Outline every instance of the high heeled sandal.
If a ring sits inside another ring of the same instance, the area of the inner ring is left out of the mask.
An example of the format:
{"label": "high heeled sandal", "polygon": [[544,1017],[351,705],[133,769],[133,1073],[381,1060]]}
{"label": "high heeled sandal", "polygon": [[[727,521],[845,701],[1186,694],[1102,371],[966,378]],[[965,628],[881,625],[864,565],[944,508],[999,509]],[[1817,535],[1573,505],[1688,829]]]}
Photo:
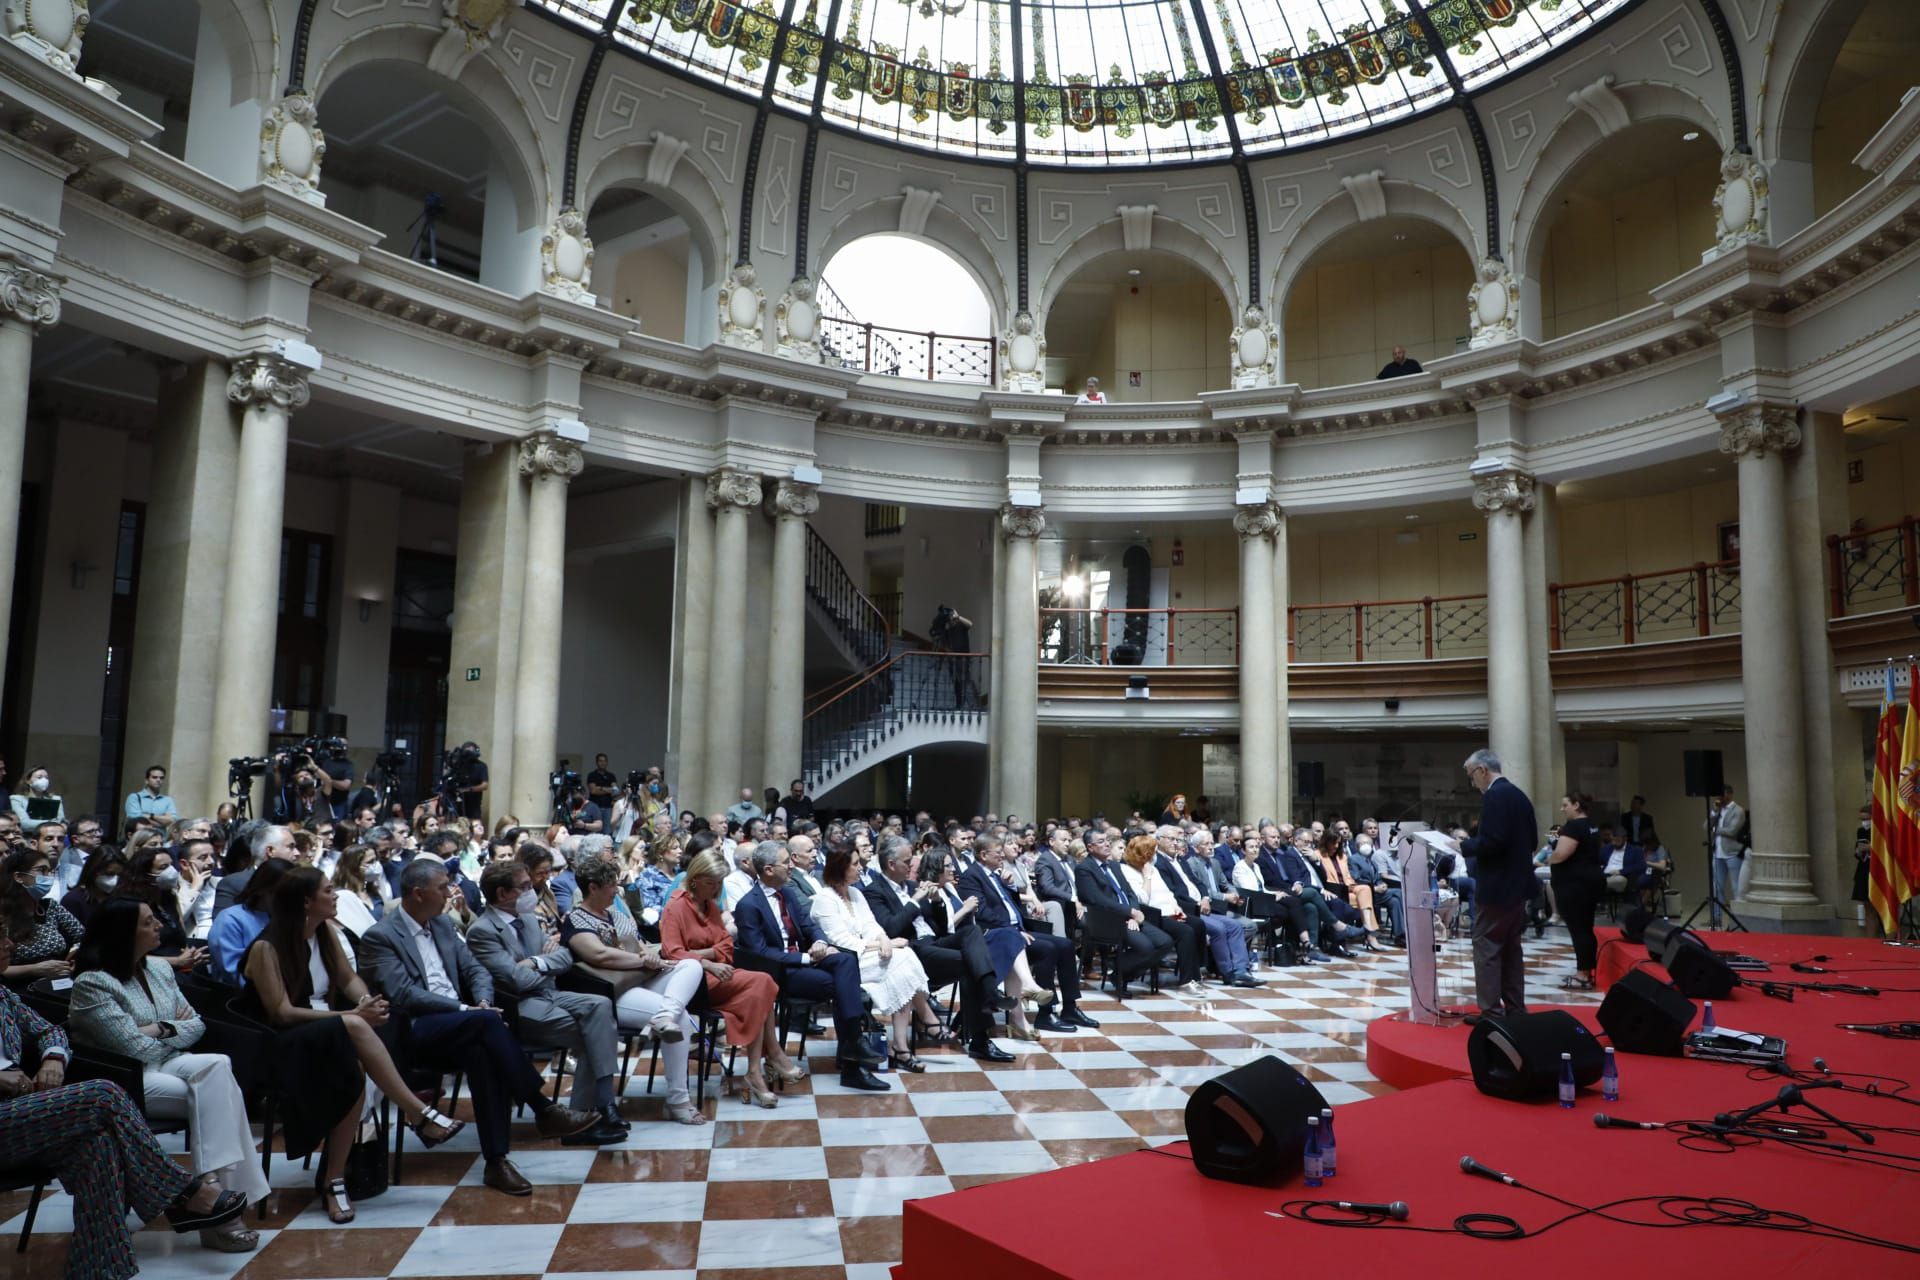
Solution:
{"label": "high heeled sandal", "polygon": [[245,1193],[230,1190],[222,1191],[210,1208],[202,1213],[188,1208],[189,1201],[206,1185],[215,1180],[215,1174],[201,1174],[193,1179],[172,1204],[165,1209],[165,1216],[175,1234],[183,1234],[218,1227],[240,1216],[247,1206],[248,1198]]}
{"label": "high heeled sandal", "polygon": [[[465,1127],[465,1122],[449,1118],[430,1106],[424,1109],[420,1117],[408,1127],[425,1148],[434,1148],[450,1140]],[[443,1131],[437,1136],[430,1136],[426,1131],[430,1126]]]}
{"label": "high heeled sandal", "polygon": [[923,1073],[927,1070],[926,1064],[909,1050],[893,1049],[890,1054],[891,1064],[895,1071],[915,1073]]}
{"label": "high heeled sandal", "polygon": [[330,1221],[338,1226],[353,1222],[357,1213],[348,1194],[345,1178],[336,1178],[327,1182],[322,1193],[323,1206]]}
{"label": "high heeled sandal", "polygon": [[958,1042],[958,1038],[952,1030],[938,1020],[929,1022],[920,1022],[915,1025],[915,1032],[925,1043],[938,1046],[951,1045]]}
{"label": "high heeled sandal", "polygon": [[795,1083],[808,1077],[811,1071],[804,1061],[792,1060],[784,1067],[773,1064],[769,1064],[772,1075],[783,1083]]}
{"label": "high heeled sandal", "polygon": [[749,1071],[736,1078],[737,1086],[741,1099],[751,1105],[767,1109],[774,1109],[777,1105],[777,1098],[767,1086],[764,1080],[756,1080],[753,1072]]}

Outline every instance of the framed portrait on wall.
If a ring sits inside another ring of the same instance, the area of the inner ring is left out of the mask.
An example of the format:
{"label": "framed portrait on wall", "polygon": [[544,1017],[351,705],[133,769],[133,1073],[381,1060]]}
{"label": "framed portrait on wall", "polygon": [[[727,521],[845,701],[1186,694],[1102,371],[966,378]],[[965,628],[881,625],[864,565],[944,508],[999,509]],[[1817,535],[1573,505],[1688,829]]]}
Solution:
{"label": "framed portrait on wall", "polygon": [[1717,526],[1719,559],[1723,562],[1738,562],[1740,558],[1740,527],[1738,521],[1723,523]]}

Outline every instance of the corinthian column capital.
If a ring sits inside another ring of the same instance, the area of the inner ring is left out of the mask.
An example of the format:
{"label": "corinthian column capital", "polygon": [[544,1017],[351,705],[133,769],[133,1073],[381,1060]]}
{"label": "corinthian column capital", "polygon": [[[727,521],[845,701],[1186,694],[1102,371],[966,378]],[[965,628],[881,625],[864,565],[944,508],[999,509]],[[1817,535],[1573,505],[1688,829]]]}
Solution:
{"label": "corinthian column capital", "polygon": [[1534,508],[1536,501],[1535,481],[1532,475],[1516,469],[1509,469],[1474,477],[1473,505],[1490,519],[1502,515],[1517,516]]}
{"label": "corinthian column capital", "polygon": [[1036,507],[1003,504],[1000,509],[1000,525],[1004,536],[1009,539],[1033,540],[1038,538],[1046,527],[1044,509]]}
{"label": "corinthian column capital", "polygon": [[763,487],[760,479],[750,473],[728,466],[710,473],[707,478],[707,504],[717,511],[730,506],[751,509],[759,506],[763,497]]}
{"label": "corinthian column capital", "polygon": [[564,483],[581,473],[584,466],[583,453],[576,444],[558,437],[554,432],[543,430],[522,438],[519,443],[519,470],[522,475],[536,479],[553,478]]}
{"label": "corinthian column capital", "polygon": [[1235,529],[1243,540],[1270,539],[1275,537],[1279,528],[1281,516],[1280,508],[1270,500],[1265,502],[1243,504],[1237,507],[1233,520]]}
{"label": "corinthian column capital", "polygon": [[229,401],[249,408],[272,406],[289,412],[305,406],[310,399],[309,368],[276,353],[261,353],[241,357],[232,364],[227,390]]}
{"label": "corinthian column capital", "polygon": [[11,254],[0,254],[0,319],[11,319],[38,329],[49,328],[59,322],[61,277],[39,270]]}
{"label": "corinthian column capital", "polygon": [[1761,402],[1745,405],[1719,417],[1721,428],[1719,446],[1721,452],[1735,457],[1783,455],[1797,449],[1802,439],[1795,405]]}
{"label": "corinthian column capital", "polygon": [[802,520],[810,518],[819,508],[818,485],[791,480],[781,480],[776,483],[771,500],[772,512],[776,518],[792,518]]}

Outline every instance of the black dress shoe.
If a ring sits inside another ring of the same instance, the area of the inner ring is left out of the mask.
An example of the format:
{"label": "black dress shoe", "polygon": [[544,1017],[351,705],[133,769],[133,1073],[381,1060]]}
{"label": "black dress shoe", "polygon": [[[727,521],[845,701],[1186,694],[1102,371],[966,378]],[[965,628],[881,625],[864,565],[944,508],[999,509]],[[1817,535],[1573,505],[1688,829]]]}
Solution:
{"label": "black dress shoe", "polygon": [[1060,1016],[1063,1021],[1085,1029],[1099,1029],[1100,1023],[1084,1013],[1077,1006],[1066,1011]]}
{"label": "black dress shoe", "polygon": [[1250,973],[1242,972],[1229,981],[1231,985],[1243,988],[1259,988],[1265,985],[1260,980],[1254,977]]}
{"label": "black dress shoe", "polygon": [[1047,1011],[1043,1011],[1031,1019],[1031,1026],[1038,1031],[1069,1032],[1074,1030],[1074,1024],[1062,1020],[1059,1016]]}
{"label": "black dress shoe", "polygon": [[586,1130],[565,1136],[561,1140],[562,1146],[595,1146],[624,1141],[627,1137],[629,1132],[602,1119],[600,1123]]}
{"label": "black dress shoe", "polygon": [[879,1064],[882,1059],[862,1037],[838,1042],[839,1046],[837,1060],[841,1065],[856,1064],[869,1067]]}
{"label": "black dress shoe", "polygon": [[868,1091],[890,1091],[890,1086],[879,1078],[864,1066],[851,1066],[841,1069],[839,1080],[844,1087]]}
{"label": "black dress shoe", "polygon": [[1016,1061],[1016,1056],[998,1047],[990,1040],[969,1045],[966,1051],[969,1057],[984,1061],[1008,1063]]}

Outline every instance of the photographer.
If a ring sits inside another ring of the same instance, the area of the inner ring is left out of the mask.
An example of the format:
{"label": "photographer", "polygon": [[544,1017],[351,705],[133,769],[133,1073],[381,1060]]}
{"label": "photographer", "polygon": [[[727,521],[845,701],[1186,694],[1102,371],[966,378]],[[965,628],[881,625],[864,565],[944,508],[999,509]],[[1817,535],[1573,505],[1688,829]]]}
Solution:
{"label": "photographer", "polygon": [[276,758],[276,780],[278,784],[270,809],[270,814],[274,822],[287,825],[309,822],[317,816],[331,816],[333,810],[321,800],[320,783],[313,769],[296,765],[283,779],[279,772],[280,758]]}
{"label": "photographer", "polygon": [[569,785],[559,803],[569,830],[573,835],[601,834],[606,824],[606,816],[601,807],[589,798],[587,790],[576,780]]}
{"label": "photographer", "polygon": [[468,819],[483,817],[483,798],[489,786],[488,766],[481,760],[478,744],[468,741],[447,753],[444,764],[445,777],[450,785],[455,812]]}

